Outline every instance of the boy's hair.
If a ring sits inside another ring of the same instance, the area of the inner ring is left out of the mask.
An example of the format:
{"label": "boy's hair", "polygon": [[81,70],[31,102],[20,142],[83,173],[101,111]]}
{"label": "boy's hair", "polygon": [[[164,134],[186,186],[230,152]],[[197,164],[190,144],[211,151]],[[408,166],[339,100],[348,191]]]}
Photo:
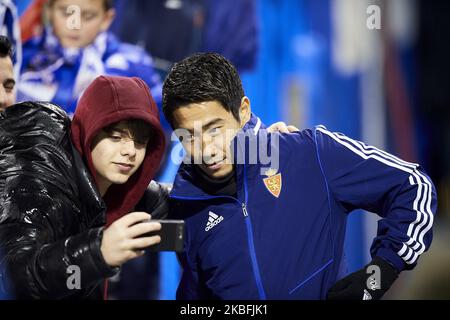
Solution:
{"label": "boy's hair", "polygon": [[[151,139],[153,135],[153,130],[150,124],[143,120],[139,119],[132,119],[124,121],[126,130],[129,130],[130,134],[134,141],[140,143],[144,143],[148,141],[148,145],[151,145]],[[107,133],[111,134],[114,130],[118,123],[114,123],[102,129]]]}
{"label": "boy's hair", "polygon": [[1,58],[10,57],[12,60],[12,45],[8,38],[5,36],[0,36],[0,56]]}
{"label": "boy's hair", "polygon": [[[112,9],[114,6],[114,0],[103,0],[103,2],[104,10],[107,11],[110,9]],[[58,0],[49,0],[48,2],[48,6],[50,7]]]}
{"label": "boy's hair", "polygon": [[173,112],[180,107],[192,103],[197,103],[211,101],[219,101],[225,109],[231,112],[236,120],[240,121],[239,111],[244,92],[241,80],[234,66],[226,59],[222,56],[216,53],[201,53],[195,54],[175,64],[165,79],[163,87],[163,112],[167,120],[174,129],[173,116]]}

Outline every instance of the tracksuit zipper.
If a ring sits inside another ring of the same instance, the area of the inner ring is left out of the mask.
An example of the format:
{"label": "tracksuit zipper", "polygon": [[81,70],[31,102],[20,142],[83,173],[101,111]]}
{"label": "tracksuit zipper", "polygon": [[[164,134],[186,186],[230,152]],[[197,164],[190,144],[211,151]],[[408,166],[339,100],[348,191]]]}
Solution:
{"label": "tracksuit zipper", "polygon": [[246,204],[244,203],[242,203],[242,208],[244,216],[244,217],[248,217],[248,213],[246,208]]}
{"label": "tracksuit zipper", "polygon": [[[254,245],[253,230],[250,217],[248,213],[247,207],[248,199],[248,194],[246,165],[245,162],[243,166],[244,176],[244,202],[242,203],[237,199],[233,197],[229,196],[213,196],[207,197],[191,198],[191,200],[206,200],[216,198],[231,198],[239,204],[241,204],[245,222],[247,230],[247,240],[248,248],[250,255],[251,259],[252,269],[258,292],[260,300],[265,300],[266,296],[262,281]],[[190,197],[179,197],[173,196],[172,198],[178,199],[182,199],[189,200]]]}
{"label": "tracksuit zipper", "polygon": [[220,196],[198,197],[170,196],[174,199],[185,200],[193,200],[200,201],[221,198],[226,198],[231,199],[241,205],[247,230],[247,242],[251,260],[252,268],[260,300],[266,300],[266,295],[263,286],[255,251],[251,220],[248,212],[246,203],[247,201],[247,190],[246,175],[245,164],[244,167],[244,186],[245,202],[240,202],[237,198],[229,196]]}

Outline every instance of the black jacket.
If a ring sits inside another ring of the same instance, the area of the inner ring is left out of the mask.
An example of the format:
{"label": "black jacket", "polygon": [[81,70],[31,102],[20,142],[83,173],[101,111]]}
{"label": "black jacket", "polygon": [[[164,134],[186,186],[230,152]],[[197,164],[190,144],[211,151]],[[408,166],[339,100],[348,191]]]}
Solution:
{"label": "black jacket", "polygon": [[[12,106],[0,115],[0,295],[6,293],[13,298],[39,299],[82,298],[101,298],[101,285],[104,279],[114,275],[119,269],[109,267],[104,260],[100,250],[106,207],[80,156],[73,146],[70,139],[70,120],[64,111],[54,105],[47,103],[26,102]],[[167,217],[167,191],[153,181],[136,209],[150,211],[154,219]],[[79,266],[81,278],[81,289],[70,289],[67,282],[72,274],[71,265]]]}

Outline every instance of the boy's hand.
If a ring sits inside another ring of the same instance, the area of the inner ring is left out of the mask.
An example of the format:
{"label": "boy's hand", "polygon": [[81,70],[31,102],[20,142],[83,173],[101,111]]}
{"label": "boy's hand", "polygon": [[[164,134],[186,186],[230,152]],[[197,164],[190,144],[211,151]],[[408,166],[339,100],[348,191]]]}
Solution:
{"label": "boy's hand", "polygon": [[130,260],[143,255],[144,253],[143,249],[147,247],[158,243],[161,241],[160,236],[154,236],[138,238],[140,235],[161,229],[161,224],[156,222],[151,222],[141,223],[144,221],[151,219],[151,215],[145,212],[133,212],[124,216],[116,221],[104,230],[101,246],[101,251],[106,262],[106,263],[112,267],[117,267]]}
{"label": "boy's hand", "polygon": [[291,126],[286,125],[286,123],[282,122],[277,122],[268,127],[268,132],[273,133],[277,132],[284,133],[291,133],[297,131],[299,131],[299,129],[294,126],[289,125]]}

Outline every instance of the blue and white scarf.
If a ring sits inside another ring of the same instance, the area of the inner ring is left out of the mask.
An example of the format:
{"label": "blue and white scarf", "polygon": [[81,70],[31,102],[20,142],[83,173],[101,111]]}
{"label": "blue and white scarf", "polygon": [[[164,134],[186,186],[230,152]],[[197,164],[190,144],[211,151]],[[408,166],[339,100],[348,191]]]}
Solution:
{"label": "blue and white scarf", "polygon": [[149,55],[139,47],[119,42],[113,34],[108,32],[100,33],[92,44],[82,49],[68,49],[61,46],[50,27],[47,27],[43,35],[32,39],[24,45],[23,63],[20,80],[18,87],[18,101],[31,100],[50,101],[59,105],[71,115],[74,113],[77,101],[89,84],[97,77],[104,74],[126,76],[136,76],[142,78],[149,86],[156,103],[161,104],[161,81],[159,75],[154,70],[152,61]]}

